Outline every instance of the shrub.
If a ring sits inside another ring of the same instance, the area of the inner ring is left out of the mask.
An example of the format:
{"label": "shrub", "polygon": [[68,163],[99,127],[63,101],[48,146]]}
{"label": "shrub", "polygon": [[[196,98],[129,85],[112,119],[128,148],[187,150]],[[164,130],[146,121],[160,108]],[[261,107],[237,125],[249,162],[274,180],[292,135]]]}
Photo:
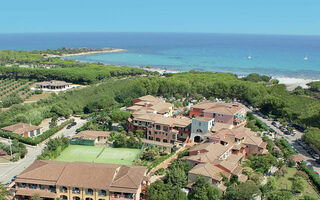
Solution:
{"label": "shrub", "polygon": [[313,170],[309,169],[305,163],[306,162],[301,162],[299,166],[300,166],[302,170],[303,170],[307,173],[309,177],[317,188],[318,188],[319,191],[320,189],[320,178],[318,176]]}

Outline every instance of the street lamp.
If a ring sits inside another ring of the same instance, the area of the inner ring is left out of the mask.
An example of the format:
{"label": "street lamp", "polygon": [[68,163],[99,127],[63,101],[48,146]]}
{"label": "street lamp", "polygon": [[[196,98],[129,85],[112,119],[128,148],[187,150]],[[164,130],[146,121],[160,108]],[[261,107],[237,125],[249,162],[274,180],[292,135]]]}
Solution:
{"label": "street lamp", "polygon": [[10,157],[11,159],[10,160],[12,161],[12,142],[10,136],[9,138],[10,152]]}

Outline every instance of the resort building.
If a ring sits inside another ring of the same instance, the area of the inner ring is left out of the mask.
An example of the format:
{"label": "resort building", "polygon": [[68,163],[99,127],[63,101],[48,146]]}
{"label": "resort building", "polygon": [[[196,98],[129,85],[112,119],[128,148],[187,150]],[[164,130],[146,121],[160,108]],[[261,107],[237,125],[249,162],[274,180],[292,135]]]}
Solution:
{"label": "resort building", "polygon": [[110,135],[110,132],[104,131],[94,131],[89,130],[85,131],[82,131],[77,134],[74,136],[72,138],[70,142],[71,144],[84,145],[92,146],[97,145],[102,145],[106,144]]}
{"label": "resort building", "polygon": [[158,142],[176,144],[182,143],[188,140],[190,136],[191,126],[191,119],[184,117],[179,117],[175,118],[171,117],[166,117],[162,115],[150,113],[140,115],[134,115],[128,119],[128,130],[132,132],[139,130],[143,130],[145,133],[145,139],[154,141]]}
{"label": "resort building", "polygon": [[226,188],[223,184],[223,176],[230,178],[233,175],[237,175],[240,182],[244,182],[247,180],[247,176],[243,175],[241,164],[243,160],[247,159],[248,156],[255,154],[263,154],[267,152],[266,145],[267,145],[257,134],[246,128],[241,127],[234,129],[223,129],[216,133],[212,132],[208,139],[204,143],[191,147],[188,151],[190,154],[182,159],[194,164],[194,168],[189,171],[188,178],[189,186],[191,186],[196,180],[199,175],[203,176],[211,183],[224,192]]}
{"label": "resort building", "polygon": [[15,182],[16,186],[15,189],[16,199],[30,199],[33,195],[38,194],[41,198],[46,199],[78,200],[82,199],[85,200],[139,200],[141,196],[141,192],[145,190],[146,184],[144,180],[146,173],[146,168],[141,166],[125,166],[110,164],[87,163],[81,162],[68,162],[48,161],[36,160],[34,163],[17,176]]}
{"label": "resort building", "polygon": [[192,106],[191,107],[189,113],[189,117],[192,118],[199,116],[204,117],[210,118],[214,118],[216,123],[217,122],[222,123],[231,124],[235,126],[243,125],[245,123],[246,119],[246,110],[244,106],[242,104],[238,103],[213,102],[209,101],[204,101],[200,103]]}
{"label": "resort building", "polygon": [[31,125],[31,124],[22,123],[18,123],[13,125],[12,125],[1,128],[1,130],[17,134],[21,136],[32,138],[37,136],[41,134],[42,134],[42,128],[38,126]]}
{"label": "resort building", "polygon": [[149,95],[148,95],[141,97],[132,100],[133,105],[132,106],[127,108],[127,110],[131,112],[133,114],[138,114],[151,113],[158,114],[166,116],[172,116],[173,112],[173,104],[169,103],[166,103],[165,100]]}
{"label": "resort building", "polygon": [[212,133],[214,125],[214,120],[213,118],[203,117],[197,117],[192,119],[191,131],[191,135],[190,137],[193,142],[199,142],[209,138],[209,137]]}
{"label": "resort building", "polygon": [[50,80],[52,81],[48,81],[37,83],[35,87],[37,89],[47,89],[51,90],[64,89],[69,88],[72,84],[73,83],[68,83],[64,81]]}

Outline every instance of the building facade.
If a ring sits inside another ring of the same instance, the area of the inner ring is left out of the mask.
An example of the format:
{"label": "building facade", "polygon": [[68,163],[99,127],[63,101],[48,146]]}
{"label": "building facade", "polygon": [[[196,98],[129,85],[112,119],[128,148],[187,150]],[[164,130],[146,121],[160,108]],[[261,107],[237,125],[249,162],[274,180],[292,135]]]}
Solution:
{"label": "building facade", "polygon": [[244,124],[246,121],[246,110],[244,106],[242,104],[238,103],[213,102],[209,101],[204,101],[200,103],[193,106],[191,106],[189,113],[189,117],[193,118],[199,116],[210,118],[214,118],[215,122],[222,123],[231,124],[235,126],[239,126]]}
{"label": "building facade", "polygon": [[78,162],[71,163],[54,161],[44,161],[36,160],[34,163],[17,176],[15,183],[16,185],[16,199],[31,199],[32,196],[37,194],[44,199],[54,199],[59,198],[65,200],[114,200],[118,199],[125,200],[139,200],[146,184],[144,180],[146,173],[146,168],[138,166],[126,166],[107,164],[88,163]]}
{"label": "building facade", "polygon": [[209,136],[213,129],[214,125],[214,120],[213,118],[203,117],[197,117],[192,119],[191,132],[191,140],[194,142],[199,142],[204,140]]}
{"label": "building facade", "polygon": [[22,123],[19,123],[12,125],[1,128],[1,130],[17,134],[18,135],[26,137],[33,138],[42,134],[42,128],[38,126],[31,125],[31,124]]}

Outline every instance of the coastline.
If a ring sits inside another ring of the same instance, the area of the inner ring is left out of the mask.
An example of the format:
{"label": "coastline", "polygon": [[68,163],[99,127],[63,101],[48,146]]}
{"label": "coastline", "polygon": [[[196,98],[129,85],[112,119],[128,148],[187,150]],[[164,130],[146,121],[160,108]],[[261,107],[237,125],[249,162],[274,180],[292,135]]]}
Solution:
{"label": "coastline", "polygon": [[62,57],[79,56],[92,54],[105,53],[115,53],[128,51],[125,49],[111,48],[109,49],[105,49],[93,51],[84,52],[71,54],[54,55],[47,55],[47,57]]}
{"label": "coastline", "polygon": [[[318,79],[299,78],[289,77],[283,77],[272,76],[272,79],[277,79],[279,82],[279,84],[284,84],[289,92],[290,91],[294,90],[297,87],[299,86],[305,89],[306,88],[308,88],[307,84],[314,81],[320,81],[320,79],[316,80]],[[181,73],[182,71],[169,70],[165,69],[148,67],[149,68],[143,67],[143,69],[148,71],[155,72],[155,71],[162,75],[165,73]],[[239,79],[241,77],[244,77],[244,75],[238,75]]]}
{"label": "coastline", "polygon": [[[272,79],[276,79],[279,80],[279,84],[283,84],[286,85],[288,91],[293,91],[296,87],[300,86],[303,88],[308,88],[307,83],[309,83],[315,81],[320,81],[320,79],[305,78],[280,76],[272,76],[271,75]],[[186,71],[165,69],[160,67],[155,67],[147,66],[149,67],[143,66],[127,66],[130,67],[134,67],[143,69],[147,71],[156,72],[158,72],[161,76],[165,73],[181,73]],[[114,49],[110,50],[106,50],[106,52],[100,52],[102,51],[97,52],[93,52],[83,53],[79,55],[83,55],[95,53],[103,53],[118,52],[122,52],[127,51],[124,49]],[[234,72],[234,74],[238,76],[240,78],[245,76],[247,75],[242,74],[238,74]],[[70,54],[67,56],[62,56],[64,57],[73,56],[77,56],[74,54]],[[79,62],[86,62],[88,61],[83,61],[75,59]],[[105,63],[103,64],[110,65],[112,64]],[[117,66],[123,66],[121,65],[114,65]]]}
{"label": "coastline", "polygon": [[286,85],[288,91],[291,91],[295,89],[296,87],[301,86],[303,88],[308,88],[307,83],[309,83],[315,81],[320,81],[318,78],[318,80],[314,79],[293,78],[289,77],[271,77],[278,80],[279,80],[279,84],[283,84]]}

